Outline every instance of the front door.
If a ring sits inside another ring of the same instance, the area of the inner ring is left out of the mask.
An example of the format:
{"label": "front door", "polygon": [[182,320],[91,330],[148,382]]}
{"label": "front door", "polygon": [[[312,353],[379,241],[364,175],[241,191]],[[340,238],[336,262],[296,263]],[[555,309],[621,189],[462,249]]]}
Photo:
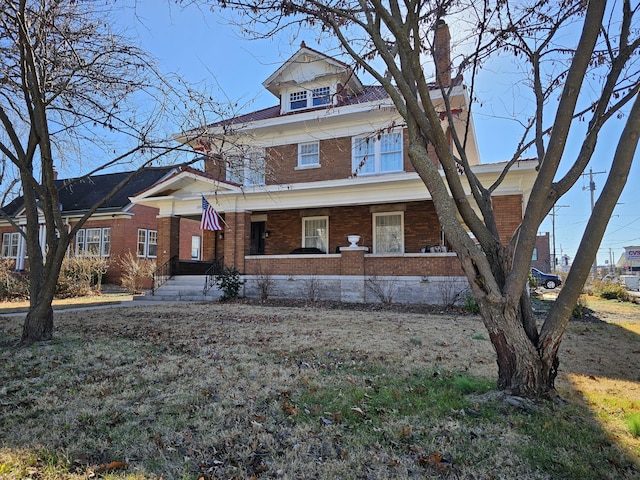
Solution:
{"label": "front door", "polygon": [[259,222],[251,222],[250,245],[250,255],[264,255],[265,243],[265,224],[264,220]]}

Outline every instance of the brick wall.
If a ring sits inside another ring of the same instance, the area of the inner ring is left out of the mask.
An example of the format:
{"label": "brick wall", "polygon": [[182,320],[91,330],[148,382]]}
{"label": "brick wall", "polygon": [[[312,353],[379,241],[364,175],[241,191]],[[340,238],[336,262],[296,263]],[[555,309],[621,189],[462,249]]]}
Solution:
{"label": "brick wall", "polygon": [[521,195],[505,195],[492,197],[492,202],[496,218],[497,226],[501,242],[506,243],[521,223],[523,210]]}

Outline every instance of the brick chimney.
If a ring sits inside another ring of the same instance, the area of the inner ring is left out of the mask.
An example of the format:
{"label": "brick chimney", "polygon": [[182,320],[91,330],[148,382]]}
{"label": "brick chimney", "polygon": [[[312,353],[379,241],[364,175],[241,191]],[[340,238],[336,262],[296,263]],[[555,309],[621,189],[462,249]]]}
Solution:
{"label": "brick chimney", "polygon": [[221,155],[217,154],[208,154],[204,156],[204,171],[215,178],[220,179],[225,179],[225,175],[226,171],[223,159]]}
{"label": "brick chimney", "polygon": [[451,71],[450,40],[450,34],[449,27],[443,19],[439,19],[435,28],[434,51],[434,60],[436,68],[436,78],[439,78],[445,87],[450,86],[451,82]]}

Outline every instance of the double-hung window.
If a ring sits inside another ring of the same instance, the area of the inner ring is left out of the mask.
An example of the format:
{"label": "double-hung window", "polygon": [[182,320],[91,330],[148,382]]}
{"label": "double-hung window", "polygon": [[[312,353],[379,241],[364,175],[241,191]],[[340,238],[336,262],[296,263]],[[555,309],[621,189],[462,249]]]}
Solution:
{"label": "double-hung window", "polygon": [[309,248],[317,248],[326,254],[328,251],[328,217],[324,216],[325,217],[307,217],[303,218],[302,231],[302,247]]}
{"label": "double-hung window", "polygon": [[306,143],[298,144],[298,167],[301,168],[315,166],[319,166],[320,163],[319,158],[319,142],[314,142],[310,143]]}
{"label": "double-hung window", "polygon": [[244,155],[232,155],[227,157],[226,174],[227,181],[246,186],[265,185],[265,159],[263,150],[255,150]]}
{"label": "double-hung window", "polygon": [[354,137],[352,141],[352,172],[357,175],[396,172],[403,171],[403,146],[402,131],[398,130],[392,132],[379,134],[374,136],[366,136]]}
{"label": "double-hung window", "polygon": [[330,104],[330,87],[321,87],[313,89],[312,96],[312,102],[313,106],[319,106],[326,105]]}
{"label": "double-hung window", "polygon": [[2,258],[9,258],[16,259],[18,255],[18,247],[20,239],[20,233],[16,232],[10,233],[4,233],[2,239]]}
{"label": "double-hung window", "polygon": [[374,253],[382,254],[389,253],[404,253],[404,217],[403,212],[385,212],[383,213],[373,213],[373,249]]}
{"label": "double-hung window", "polygon": [[320,106],[329,105],[331,104],[331,88],[328,86],[324,86],[311,89],[312,90],[301,90],[289,93],[289,103],[288,101],[289,111],[296,111]]}
{"label": "double-hung window", "polygon": [[290,93],[289,97],[290,103],[290,110],[298,110],[307,108],[307,93],[308,92],[305,90]]}
{"label": "double-hung window", "polygon": [[75,247],[76,256],[108,257],[110,254],[110,227],[105,228],[90,228],[78,230],[75,237]]}
{"label": "double-hung window", "polygon": [[138,257],[149,258],[155,258],[157,255],[157,230],[138,229],[138,240],[137,253]]}

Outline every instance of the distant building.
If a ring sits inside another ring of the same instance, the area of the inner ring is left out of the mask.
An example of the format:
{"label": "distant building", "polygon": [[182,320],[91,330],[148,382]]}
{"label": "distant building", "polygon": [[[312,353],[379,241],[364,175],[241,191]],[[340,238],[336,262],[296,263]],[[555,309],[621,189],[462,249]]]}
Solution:
{"label": "distant building", "polygon": [[532,267],[545,272],[550,272],[552,268],[549,231],[541,235],[537,235],[531,262]]}

